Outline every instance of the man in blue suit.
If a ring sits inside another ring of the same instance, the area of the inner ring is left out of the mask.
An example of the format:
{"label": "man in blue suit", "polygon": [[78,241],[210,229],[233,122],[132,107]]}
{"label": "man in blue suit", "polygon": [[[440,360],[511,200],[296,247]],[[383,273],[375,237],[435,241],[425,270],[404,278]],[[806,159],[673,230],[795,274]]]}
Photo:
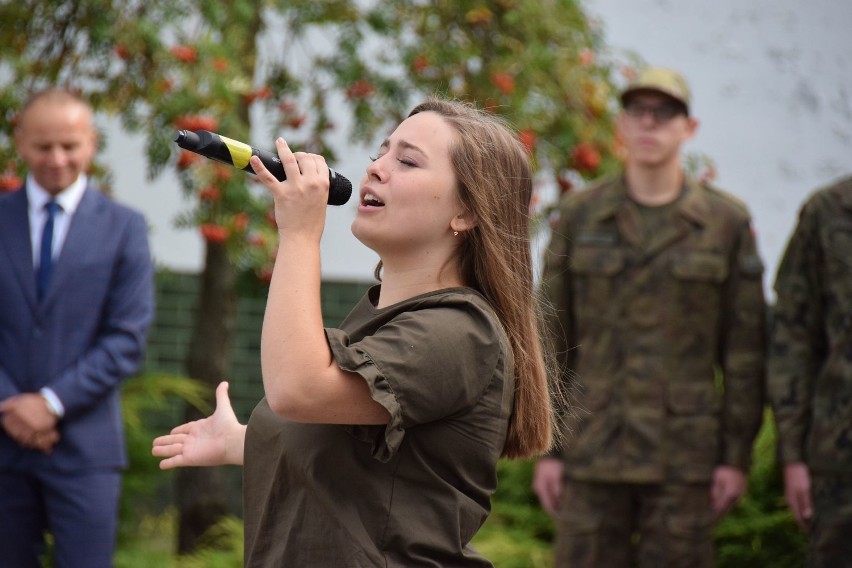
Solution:
{"label": "man in blue suit", "polygon": [[18,568],[37,567],[45,546],[45,531],[52,533],[56,568],[111,567],[115,545],[121,469],[127,465],[119,397],[119,383],[139,369],[153,312],[153,268],[147,241],[147,227],[142,215],[114,202],[89,184],[86,174],[97,147],[92,110],[84,100],[62,89],[49,89],[33,95],[20,112],[15,137],[17,148],[29,171],[23,189],[0,196],[0,496],[0,565]]}

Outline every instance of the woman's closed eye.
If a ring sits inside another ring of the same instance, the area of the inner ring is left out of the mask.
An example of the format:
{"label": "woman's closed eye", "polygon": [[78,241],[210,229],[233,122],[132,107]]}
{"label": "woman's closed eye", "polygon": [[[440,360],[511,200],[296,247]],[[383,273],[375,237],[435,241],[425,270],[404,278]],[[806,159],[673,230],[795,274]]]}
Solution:
{"label": "woman's closed eye", "polygon": [[[405,157],[396,158],[396,161],[408,167],[418,167],[415,161],[409,158]],[[369,156],[370,162],[376,162],[379,158],[383,157],[386,153],[381,153],[377,156]]]}

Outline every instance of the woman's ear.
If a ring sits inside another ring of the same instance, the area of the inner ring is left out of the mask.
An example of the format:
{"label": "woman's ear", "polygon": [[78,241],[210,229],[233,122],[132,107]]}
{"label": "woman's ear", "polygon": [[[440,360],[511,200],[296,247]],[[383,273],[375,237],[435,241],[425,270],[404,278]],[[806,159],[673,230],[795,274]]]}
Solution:
{"label": "woman's ear", "polygon": [[472,214],[466,213],[462,213],[457,215],[451,220],[450,225],[451,230],[460,233],[470,230],[476,226],[476,219]]}

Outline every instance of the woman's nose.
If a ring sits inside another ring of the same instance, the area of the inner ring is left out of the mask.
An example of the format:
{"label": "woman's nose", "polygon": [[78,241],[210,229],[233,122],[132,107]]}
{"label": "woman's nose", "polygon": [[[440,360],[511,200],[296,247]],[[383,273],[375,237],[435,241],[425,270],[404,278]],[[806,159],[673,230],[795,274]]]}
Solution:
{"label": "woman's nose", "polygon": [[386,170],[383,157],[380,157],[373,160],[368,166],[366,172],[368,177],[373,179],[384,180],[386,175]]}

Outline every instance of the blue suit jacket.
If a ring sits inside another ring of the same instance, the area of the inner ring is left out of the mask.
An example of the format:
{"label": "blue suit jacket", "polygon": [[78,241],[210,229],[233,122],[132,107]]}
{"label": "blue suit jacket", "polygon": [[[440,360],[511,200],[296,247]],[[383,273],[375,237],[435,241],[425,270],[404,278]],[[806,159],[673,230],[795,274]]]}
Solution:
{"label": "blue suit jacket", "polygon": [[127,463],[118,388],[121,381],[138,371],[153,314],[153,267],[148,245],[146,223],[140,214],[114,202],[91,186],[87,188],[73,218],[43,301],[37,300],[25,190],[0,196],[0,400],[25,392],[36,392],[46,385],[54,390],[65,407],[65,414],[59,425],[61,438],[50,455],[23,449],[0,429],[0,471],[16,463],[70,470],[93,467],[124,467]]}

